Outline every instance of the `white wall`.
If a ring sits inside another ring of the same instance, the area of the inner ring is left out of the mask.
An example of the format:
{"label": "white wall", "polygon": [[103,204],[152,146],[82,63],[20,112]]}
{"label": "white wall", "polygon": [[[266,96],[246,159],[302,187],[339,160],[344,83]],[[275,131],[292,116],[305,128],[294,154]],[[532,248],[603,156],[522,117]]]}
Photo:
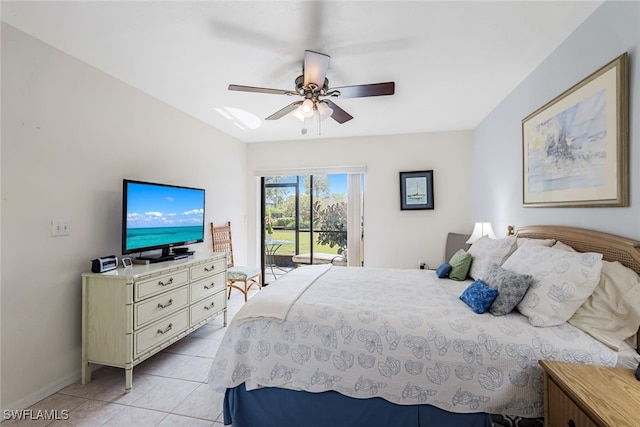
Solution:
{"label": "white wall", "polygon": [[[122,178],[128,178],[206,188],[206,219],[229,219],[240,225],[245,222],[246,148],[244,144],[73,58],[3,23],[2,28],[2,141],[1,153],[2,203],[1,339],[2,347],[1,374],[1,409],[25,407],[79,378],[81,349],[81,272],[89,270],[91,258],[120,253]],[[51,237],[50,223],[51,219],[70,219],[72,232],[69,237]],[[234,230],[239,242],[234,249],[240,262],[246,258],[246,229],[239,226]],[[207,232],[205,243],[191,246],[198,251],[211,251],[210,237]]]}
{"label": "white wall", "polygon": [[[364,184],[364,257],[366,266],[379,267],[416,268],[425,261],[433,267],[443,262],[446,234],[450,231],[470,233],[472,229],[470,207],[471,131],[453,132],[320,140],[307,139],[289,142],[250,144],[248,150],[248,180],[258,181],[254,174],[256,170],[362,165],[367,167]],[[400,211],[400,196],[399,171],[434,170],[434,210]],[[248,186],[249,235],[259,235],[259,219],[255,213],[259,208],[259,185]],[[251,241],[248,254],[254,254],[253,263],[258,258],[258,241]],[[325,135],[330,133],[329,126],[341,126],[335,122],[323,125]]]}
{"label": "white wall", "polygon": [[[474,131],[473,158],[473,219],[485,218],[493,221],[496,234],[508,225],[558,224],[588,228],[640,239],[640,130],[640,2],[627,2],[607,1],[592,15],[507,97]],[[629,112],[630,140],[629,160],[630,178],[630,207],[620,208],[522,208],[522,151],[521,120],[547,102],[626,51],[629,53],[629,88],[630,108]]]}

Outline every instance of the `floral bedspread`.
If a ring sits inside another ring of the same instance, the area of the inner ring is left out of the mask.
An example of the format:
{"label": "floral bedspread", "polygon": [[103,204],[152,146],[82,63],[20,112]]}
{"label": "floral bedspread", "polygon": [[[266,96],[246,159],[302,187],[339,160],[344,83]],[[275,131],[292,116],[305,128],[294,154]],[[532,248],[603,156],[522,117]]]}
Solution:
{"label": "floral bedspread", "polygon": [[[477,315],[458,298],[469,283],[436,278],[434,271],[421,270],[333,267],[316,280],[292,305],[284,321],[260,318],[230,323],[209,373],[209,383],[216,390],[233,387],[245,382],[248,389],[264,386],[273,386],[317,392],[333,390],[355,398],[379,397],[398,404],[430,404],[445,410],[458,413],[483,412],[535,418],[543,416],[543,374],[537,360],[542,359],[614,366],[618,357],[615,352],[569,324],[540,328],[531,326],[525,317],[516,312],[498,318],[488,313]],[[258,298],[279,282],[274,282],[252,298]]]}

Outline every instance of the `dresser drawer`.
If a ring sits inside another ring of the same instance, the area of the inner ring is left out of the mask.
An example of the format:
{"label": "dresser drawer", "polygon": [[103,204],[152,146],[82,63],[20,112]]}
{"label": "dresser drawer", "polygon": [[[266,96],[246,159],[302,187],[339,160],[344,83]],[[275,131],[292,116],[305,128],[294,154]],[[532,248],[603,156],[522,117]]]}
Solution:
{"label": "dresser drawer", "polygon": [[135,303],[134,308],[135,329],[187,306],[189,301],[188,296],[188,287],[184,286],[182,288],[148,299],[141,303]]}
{"label": "dresser drawer", "polygon": [[143,299],[177,287],[188,283],[189,279],[189,271],[185,268],[167,274],[159,275],[149,279],[143,279],[135,283],[135,301],[139,301]]}
{"label": "dresser drawer", "polygon": [[134,351],[137,357],[153,348],[169,340],[179,334],[185,331],[189,328],[189,309],[185,309],[159,321],[139,331],[134,333]]}
{"label": "dresser drawer", "polygon": [[224,291],[226,287],[226,274],[222,273],[223,274],[217,274],[213,276],[202,279],[196,282],[191,285],[191,302],[194,302],[200,299],[205,297],[210,296],[218,292]]}
{"label": "dresser drawer", "polygon": [[548,414],[549,418],[547,425],[551,427],[563,427],[567,426],[586,427],[598,427],[559,387],[552,379],[548,380],[548,393],[547,402],[549,406]]}
{"label": "dresser drawer", "polygon": [[220,292],[212,296],[201,301],[191,305],[190,309],[191,325],[192,326],[210,316],[219,312],[225,308],[226,298],[226,292]]}
{"label": "dresser drawer", "polygon": [[223,257],[216,259],[196,265],[190,268],[192,281],[200,279],[221,272],[225,271],[226,267],[226,257]]}

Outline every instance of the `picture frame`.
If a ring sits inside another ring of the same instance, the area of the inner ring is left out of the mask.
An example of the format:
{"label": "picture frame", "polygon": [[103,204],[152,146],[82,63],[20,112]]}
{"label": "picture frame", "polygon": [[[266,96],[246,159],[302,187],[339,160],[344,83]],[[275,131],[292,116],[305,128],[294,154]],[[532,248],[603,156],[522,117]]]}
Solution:
{"label": "picture frame", "polygon": [[423,210],[434,209],[433,174],[433,170],[427,170],[425,171],[418,171],[400,172],[400,206],[401,210]]}
{"label": "picture frame", "polygon": [[522,120],[523,178],[523,207],[620,207],[629,206],[629,184],[628,71],[628,56],[625,52],[575,85],[529,115]]}

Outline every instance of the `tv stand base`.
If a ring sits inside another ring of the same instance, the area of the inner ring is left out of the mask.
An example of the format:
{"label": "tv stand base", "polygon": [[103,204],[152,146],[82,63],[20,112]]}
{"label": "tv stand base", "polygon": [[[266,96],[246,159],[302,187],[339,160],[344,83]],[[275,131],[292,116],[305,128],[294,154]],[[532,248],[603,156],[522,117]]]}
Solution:
{"label": "tv stand base", "polygon": [[141,256],[133,259],[133,264],[152,264],[160,262],[171,261],[186,258],[193,255],[196,251],[188,251],[184,252],[165,254],[154,256]]}

